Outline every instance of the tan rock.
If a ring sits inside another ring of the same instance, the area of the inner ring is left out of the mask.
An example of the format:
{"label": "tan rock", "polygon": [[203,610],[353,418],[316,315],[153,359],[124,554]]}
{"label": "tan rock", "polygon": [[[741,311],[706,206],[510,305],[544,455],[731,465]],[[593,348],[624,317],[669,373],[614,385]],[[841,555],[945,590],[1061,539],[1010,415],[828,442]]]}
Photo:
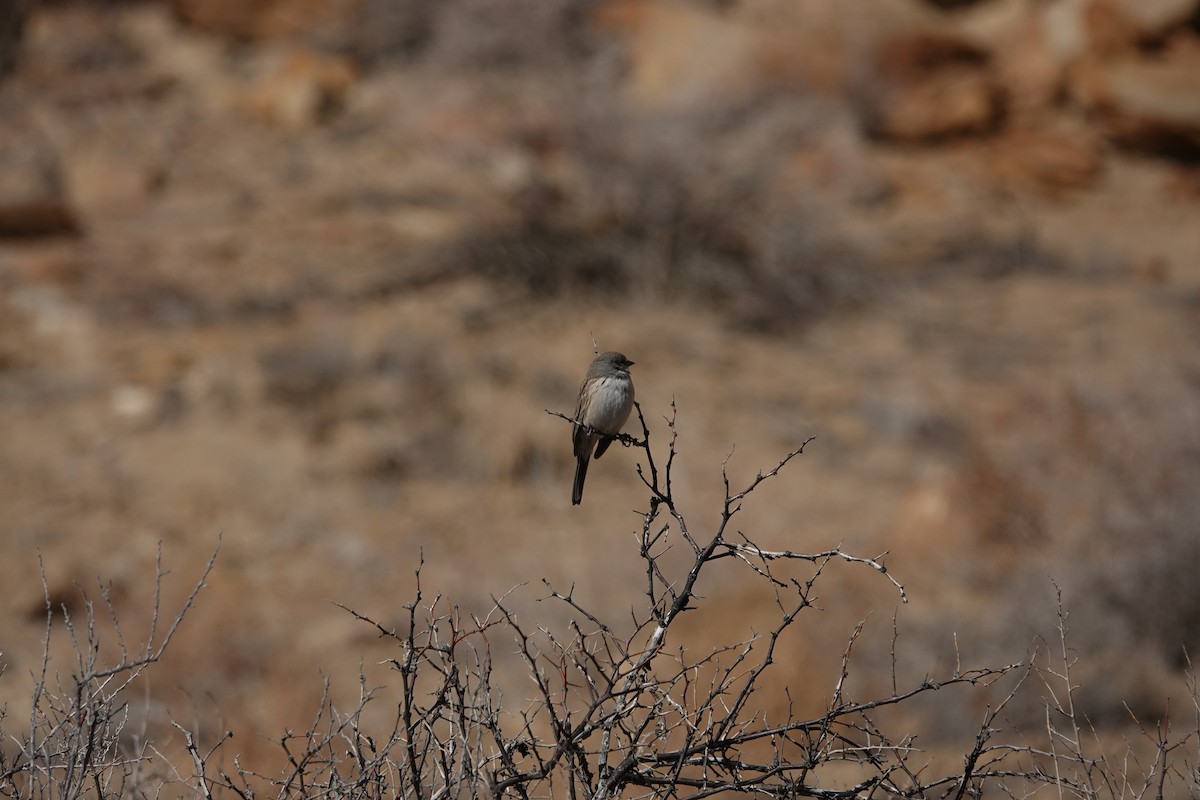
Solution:
{"label": "tan rock", "polygon": [[1077,17],[1076,23],[1081,29],[1083,41],[1081,50],[1090,57],[1104,59],[1135,53],[1144,42],[1160,40],[1185,24],[1200,7],[1200,0],[1078,0],[1063,5],[1063,11],[1057,11],[1054,15],[1059,23],[1064,23],[1064,14]]}
{"label": "tan rock", "polygon": [[1142,36],[1158,36],[1185,23],[1200,10],[1200,0],[1107,0],[1124,19]]}
{"label": "tan rock", "polygon": [[1167,196],[1172,200],[1178,202],[1200,203],[1200,167],[1184,168],[1176,169],[1167,179],[1164,187]]}
{"label": "tan rock", "polygon": [[1113,139],[1130,147],[1170,156],[1200,152],[1200,59],[1187,57],[1128,59],[1102,64],[1093,64],[1080,73],[1075,85],[1083,103],[1095,113]]}
{"label": "tan rock", "polygon": [[188,25],[209,33],[243,39],[277,39],[321,35],[332,29],[347,26],[360,12],[360,4],[354,0],[257,0],[250,2],[243,0],[171,0],[171,5],[177,16]]}
{"label": "tan rock", "polygon": [[59,157],[51,143],[31,124],[4,114],[10,121],[0,127],[0,237],[35,237],[74,233],[80,227],[64,190]]}
{"label": "tan rock", "polygon": [[918,142],[991,132],[999,126],[1005,111],[1005,92],[997,78],[987,53],[965,40],[939,34],[920,33],[890,39],[877,47],[873,74],[859,86],[860,109],[867,131],[877,137],[901,141]]}
{"label": "tan rock", "polygon": [[1092,0],[1082,7],[1082,22],[1084,31],[1086,53],[1093,57],[1110,58],[1134,51],[1140,35],[1136,26],[1109,0]]}
{"label": "tan rock", "polygon": [[87,222],[116,217],[128,217],[141,213],[160,186],[163,179],[163,168],[147,144],[140,148],[114,146],[110,141],[101,140],[80,147],[69,154],[63,166],[64,180],[72,205]]}
{"label": "tan rock", "polygon": [[293,49],[282,56],[239,97],[241,107],[265,121],[292,127],[301,127],[325,122],[343,107],[347,93],[358,80],[357,66],[348,58],[307,49]]}
{"label": "tan rock", "polygon": [[969,453],[961,464],[933,471],[914,487],[898,507],[890,536],[898,550],[924,559],[942,557],[961,548],[985,553],[1000,564],[1018,563],[1025,552],[1038,546],[1044,539],[1042,520],[1045,500],[1035,486],[1002,469],[982,451]]}
{"label": "tan rock", "polygon": [[1085,189],[1093,185],[1104,172],[1103,148],[1094,135],[1084,131],[1062,132],[1037,129],[1024,129],[1005,134],[997,144],[994,162],[996,168],[1002,175],[1013,183],[1051,197],[1062,197],[1071,191]]}
{"label": "tan rock", "polygon": [[1013,30],[1007,31],[1003,39],[998,39],[993,51],[999,80],[1005,88],[1009,113],[1016,117],[1037,115],[1055,105],[1063,95],[1066,84],[1068,60],[1058,51],[1050,25],[1050,20],[1043,15],[1027,15]]}
{"label": "tan rock", "polygon": [[629,64],[628,89],[631,99],[639,105],[660,110],[679,110],[727,97],[746,88],[753,75],[754,41],[746,27],[731,22],[709,8],[676,0],[617,0],[599,7],[594,19],[599,28],[626,37]]}

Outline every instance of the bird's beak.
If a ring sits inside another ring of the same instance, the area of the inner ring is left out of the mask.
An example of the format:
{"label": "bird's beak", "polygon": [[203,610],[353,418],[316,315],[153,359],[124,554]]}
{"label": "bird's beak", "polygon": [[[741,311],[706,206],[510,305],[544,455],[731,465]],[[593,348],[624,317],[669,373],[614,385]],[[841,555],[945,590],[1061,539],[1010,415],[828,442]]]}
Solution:
{"label": "bird's beak", "polygon": [[626,367],[633,366],[635,363],[636,362],[628,361],[627,359],[626,366]]}

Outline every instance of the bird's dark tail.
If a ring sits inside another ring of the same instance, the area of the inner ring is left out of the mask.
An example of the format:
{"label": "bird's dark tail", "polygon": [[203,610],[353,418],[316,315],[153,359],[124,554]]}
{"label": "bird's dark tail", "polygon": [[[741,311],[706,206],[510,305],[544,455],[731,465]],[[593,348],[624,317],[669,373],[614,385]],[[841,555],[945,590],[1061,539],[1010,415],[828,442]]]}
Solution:
{"label": "bird's dark tail", "polygon": [[590,459],[583,453],[577,460],[577,468],[574,481],[572,500],[573,505],[580,505],[582,498],[584,484]]}

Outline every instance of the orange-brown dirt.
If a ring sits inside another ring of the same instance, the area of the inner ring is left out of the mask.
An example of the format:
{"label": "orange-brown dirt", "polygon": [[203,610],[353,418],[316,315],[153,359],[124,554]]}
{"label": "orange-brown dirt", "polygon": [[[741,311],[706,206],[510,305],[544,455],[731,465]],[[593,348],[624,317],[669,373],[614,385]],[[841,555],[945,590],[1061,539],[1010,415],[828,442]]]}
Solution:
{"label": "orange-brown dirt", "polygon": [[[644,575],[634,535],[648,500],[634,472],[638,452],[617,447],[591,467],[584,505],[572,509],[570,429],[544,410],[569,412],[595,342],[630,356],[639,400],[662,458],[674,402],[679,436],[673,488],[692,531],[703,537],[720,516],[723,460],[736,490],[814,434],[804,454],[750,497],[736,527],[765,548],[881,554],[912,600],[905,606],[884,578],[859,565],[829,564],[816,610],[784,640],[771,691],[820,709],[854,623],[867,618],[856,685],[863,694],[889,690],[894,614],[901,683],[963,666],[1016,662],[1055,631],[1055,583],[1070,614],[1084,709],[1104,734],[1123,732],[1131,711],[1150,720],[1183,691],[1182,654],[1200,635],[1200,115],[1198,11],[1132,14],[1123,2],[916,3],[777,0],[512,4],[507,15],[470,4],[275,2],[256,16],[236,2],[43,4],[31,10],[0,93],[0,645],[0,698],[21,721],[44,630],[43,576],[53,600],[82,615],[76,586],[109,585],[128,639],[137,640],[148,620],[158,546],[166,568],[163,613],[172,613],[221,537],[216,569],[162,663],[147,672],[145,726],[169,741],[170,715],[209,736],[233,729],[227,751],[270,772],[279,735],[312,719],[326,674],[339,703],[357,696],[360,668],[387,699],[394,645],[336,604],[398,626],[422,557],[424,593],[480,614],[501,594],[532,623],[561,624],[567,609],[544,601],[543,577],[616,625],[643,599]],[[772,600],[732,558],[713,567],[677,643],[694,648],[741,639],[771,624]],[[932,710],[932,737],[970,743],[986,696]],[[1041,732],[1037,708],[1014,706],[1015,721]],[[508,697],[529,690],[514,671]]]}

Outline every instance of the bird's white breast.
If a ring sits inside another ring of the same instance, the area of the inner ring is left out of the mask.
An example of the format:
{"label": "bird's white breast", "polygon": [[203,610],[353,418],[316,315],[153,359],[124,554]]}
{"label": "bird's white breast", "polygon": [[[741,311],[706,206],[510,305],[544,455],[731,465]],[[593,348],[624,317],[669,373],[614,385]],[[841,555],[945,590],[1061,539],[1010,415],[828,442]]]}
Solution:
{"label": "bird's white breast", "polygon": [[604,377],[593,382],[589,388],[589,400],[587,417],[584,421],[601,433],[610,434],[619,433],[631,413],[634,397],[633,382],[627,377]]}

